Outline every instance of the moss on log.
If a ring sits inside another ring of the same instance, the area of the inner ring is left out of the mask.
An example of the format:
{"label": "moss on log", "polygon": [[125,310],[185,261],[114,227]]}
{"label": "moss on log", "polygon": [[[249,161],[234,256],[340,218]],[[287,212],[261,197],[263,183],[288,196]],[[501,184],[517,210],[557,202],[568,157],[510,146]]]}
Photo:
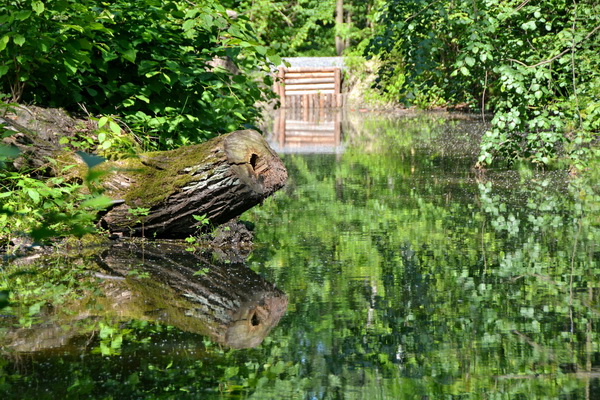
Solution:
{"label": "moss on log", "polygon": [[[222,224],[260,203],[284,185],[287,179],[287,172],[282,162],[258,132],[251,130],[234,131],[199,145],[189,146],[170,151],[145,154],[138,159],[130,159],[107,164],[113,171],[103,184],[109,197],[125,200],[101,218],[102,226],[113,232],[153,237],[182,237],[195,233],[200,226],[194,215],[206,217],[214,225]],[[139,217],[133,214],[131,209],[148,208],[148,215]]]}

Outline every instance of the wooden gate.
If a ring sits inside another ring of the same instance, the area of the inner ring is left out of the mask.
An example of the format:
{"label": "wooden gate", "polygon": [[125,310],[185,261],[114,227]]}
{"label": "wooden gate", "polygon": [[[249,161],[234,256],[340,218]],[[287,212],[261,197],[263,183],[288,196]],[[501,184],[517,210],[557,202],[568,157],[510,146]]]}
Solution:
{"label": "wooden gate", "polygon": [[282,108],[335,108],[342,107],[343,99],[341,93],[341,70],[337,67],[320,67],[316,68],[300,67],[279,67],[277,75],[278,79],[275,85],[275,92],[279,95]]}

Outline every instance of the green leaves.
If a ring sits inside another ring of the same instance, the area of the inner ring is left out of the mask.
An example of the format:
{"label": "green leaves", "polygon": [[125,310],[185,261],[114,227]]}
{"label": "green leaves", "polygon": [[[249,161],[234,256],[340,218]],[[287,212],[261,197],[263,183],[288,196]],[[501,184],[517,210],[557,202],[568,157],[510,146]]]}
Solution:
{"label": "green leaves", "polygon": [[10,39],[10,36],[6,35],[0,37],[0,51],[3,51],[6,47]]}
{"label": "green leaves", "polygon": [[[269,73],[268,62],[281,62],[275,52],[259,46],[245,20],[232,21],[218,1],[208,0],[197,6],[182,0],[155,1],[151,0],[105,2],[97,0],[62,0],[49,2],[33,1],[30,9],[24,10],[15,5],[6,5],[7,15],[0,17],[0,92],[13,94],[13,101],[23,100],[43,105],[79,110],[82,102],[91,113],[110,115],[119,113],[123,122],[135,131],[147,149],[170,148],[184,144],[201,142],[214,135],[254,123],[259,115],[254,105],[270,96],[270,89],[258,84],[263,74]],[[221,60],[226,68],[213,67]],[[106,149],[112,145],[106,140],[101,145]],[[246,76],[245,81],[235,78],[236,74]],[[206,103],[204,93],[210,94],[210,101]],[[116,124],[108,127],[116,134]]]}
{"label": "green leaves", "polygon": [[45,8],[44,3],[41,1],[33,1],[31,5],[34,12],[36,12],[38,15],[44,12]]}
{"label": "green leaves", "polygon": [[529,21],[527,22],[522,24],[521,27],[524,30],[530,30],[532,31],[538,28],[535,21]]}
{"label": "green leaves", "polygon": [[24,36],[20,34],[15,34],[13,37],[13,41],[16,45],[21,46],[25,43],[26,40]]}
{"label": "green leaves", "polygon": [[[430,108],[435,103],[465,103],[480,112],[484,108],[504,118],[495,118],[490,129],[482,141],[480,162],[487,164],[497,159],[506,159],[511,163],[518,159],[526,159],[544,165],[563,154],[576,159],[586,152],[580,145],[563,147],[569,136],[590,135],[580,130],[598,125],[598,116],[582,112],[583,104],[594,103],[600,88],[600,58],[590,32],[594,32],[600,22],[597,11],[589,4],[570,3],[560,0],[531,4],[506,2],[495,0],[467,3],[450,0],[431,2],[424,7],[421,1],[385,0],[379,29],[367,49],[368,53],[379,56],[383,61],[378,84],[385,94],[394,93],[398,102]],[[404,85],[398,93],[394,87],[394,77],[400,72],[405,75]],[[510,117],[515,110],[522,115],[518,118]],[[563,11],[559,15],[555,13],[556,8]]]}

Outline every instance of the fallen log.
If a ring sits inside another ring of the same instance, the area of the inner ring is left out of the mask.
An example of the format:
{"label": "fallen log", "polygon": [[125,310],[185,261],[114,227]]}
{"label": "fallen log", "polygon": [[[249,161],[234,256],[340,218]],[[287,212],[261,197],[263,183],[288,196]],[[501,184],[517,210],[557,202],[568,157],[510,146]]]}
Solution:
{"label": "fallen log", "polygon": [[[114,170],[103,183],[108,195],[123,202],[110,210],[101,218],[101,225],[112,232],[153,237],[184,237],[196,232],[202,225],[193,216],[203,216],[214,225],[222,224],[260,203],[284,185],[287,179],[287,172],[282,162],[258,132],[251,130],[243,130],[224,135],[202,144],[184,147],[176,150],[145,154],[136,159],[130,159],[109,163],[105,166]],[[146,208],[148,215],[136,216],[131,209]]]}
{"label": "fallen log", "polygon": [[[201,144],[183,147],[175,150],[142,154],[138,157],[104,162],[92,168],[104,171],[105,175],[100,185],[105,194],[114,200],[112,207],[102,215],[99,221],[100,226],[112,232],[133,236],[143,236],[161,238],[181,238],[196,233],[202,224],[194,216],[203,217],[214,226],[228,221],[261,202],[284,185],[287,179],[287,172],[281,160],[259,133],[253,130],[242,130],[226,134]],[[59,145],[60,136],[72,132],[76,123],[59,110],[32,108],[20,108],[13,118],[0,119],[0,123],[9,126],[16,133],[2,141],[18,147],[22,155],[13,164],[16,170],[25,166],[45,172],[46,157],[55,158],[58,162],[51,167],[57,171],[70,164],[80,164],[79,168],[70,169],[70,173],[80,180],[88,173],[82,161]]]}

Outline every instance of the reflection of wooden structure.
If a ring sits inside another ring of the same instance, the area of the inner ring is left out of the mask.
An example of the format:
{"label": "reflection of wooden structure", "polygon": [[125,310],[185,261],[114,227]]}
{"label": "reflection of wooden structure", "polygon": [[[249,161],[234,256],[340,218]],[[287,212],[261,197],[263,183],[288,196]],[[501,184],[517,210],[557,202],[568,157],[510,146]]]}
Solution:
{"label": "reflection of wooden structure", "polygon": [[279,67],[275,87],[275,92],[279,95],[282,108],[335,108],[342,107],[343,99],[341,93],[341,69],[338,67],[319,67],[315,68],[303,67],[295,67],[291,68]]}
{"label": "reflection of wooden structure", "polygon": [[339,152],[341,148],[341,111],[339,110],[326,112],[323,108],[289,108],[287,109],[280,109],[278,114],[275,119],[274,128],[274,137],[271,138],[270,144],[279,152],[327,152],[332,153]]}

